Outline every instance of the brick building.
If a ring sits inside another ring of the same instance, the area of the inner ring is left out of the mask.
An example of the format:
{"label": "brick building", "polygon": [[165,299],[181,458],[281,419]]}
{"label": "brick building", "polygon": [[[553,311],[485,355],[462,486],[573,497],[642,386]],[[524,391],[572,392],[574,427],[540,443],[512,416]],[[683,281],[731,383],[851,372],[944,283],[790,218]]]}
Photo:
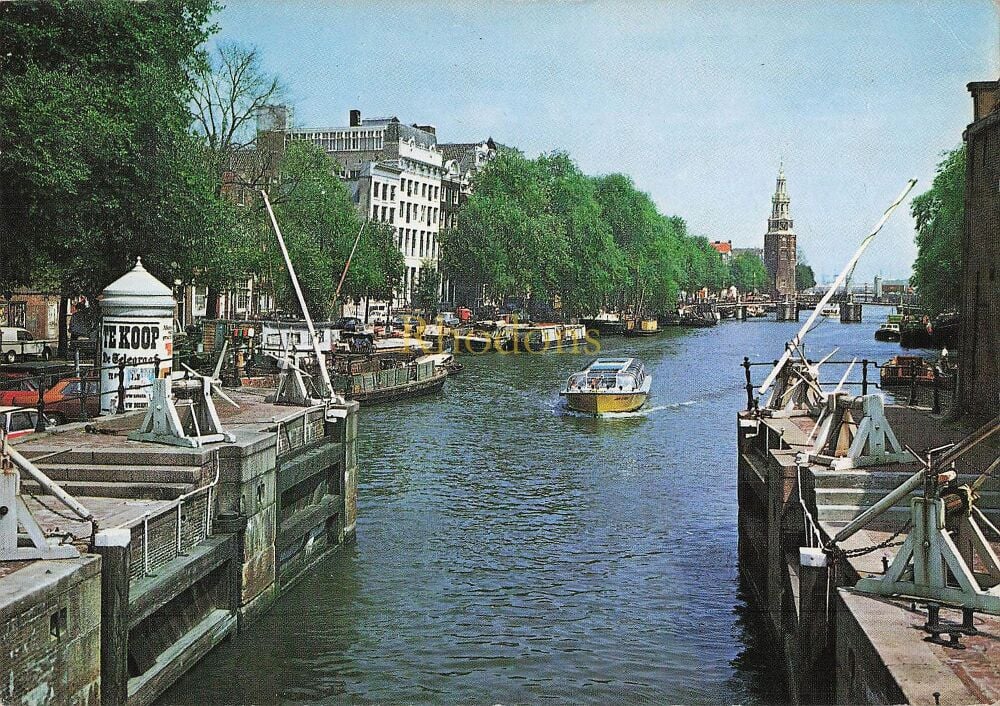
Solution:
{"label": "brick building", "polygon": [[962,325],[958,398],[961,410],[977,417],[990,418],[1000,413],[1000,294],[997,268],[1000,243],[1000,80],[969,83],[968,88],[973,98],[973,120],[964,133],[967,155],[965,218],[962,249],[961,300]]}
{"label": "brick building", "polygon": [[775,193],[772,198],[772,213],[768,221],[768,230],[764,238],[764,263],[770,278],[772,296],[779,297],[790,296],[796,294],[796,236],[793,230],[793,222],[790,215],[790,200],[787,192],[785,175],[782,168],[779,168]]}
{"label": "brick building", "polygon": [[26,328],[35,339],[57,339],[59,335],[59,312],[60,298],[57,293],[40,292],[27,290],[19,290],[0,296],[0,325]]}

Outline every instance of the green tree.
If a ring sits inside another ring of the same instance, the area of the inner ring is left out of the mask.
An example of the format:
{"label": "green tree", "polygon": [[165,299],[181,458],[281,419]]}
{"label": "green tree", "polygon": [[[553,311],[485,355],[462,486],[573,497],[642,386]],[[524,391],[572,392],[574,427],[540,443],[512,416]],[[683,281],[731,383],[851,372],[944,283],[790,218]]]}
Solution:
{"label": "green tree", "polygon": [[[358,243],[340,294],[340,302],[364,297],[389,298],[403,275],[403,258],[395,242],[392,229],[386,224],[369,222],[361,229],[362,224],[346,186],[335,174],[335,164],[319,146],[303,141],[293,141],[285,152],[279,174],[279,182],[271,196],[277,218],[311,314],[316,318],[328,318],[336,313],[334,295],[356,239]],[[276,299],[284,309],[298,312],[298,305],[278,248],[267,246],[273,237],[268,223],[264,232],[265,240],[261,249],[266,255],[263,264],[252,266],[258,271],[266,272],[269,281],[274,283]]]}
{"label": "green tree", "polygon": [[937,174],[930,189],[912,200],[911,212],[916,222],[918,255],[914,264],[911,281],[924,308],[933,314],[958,308],[961,295],[959,274],[962,266],[962,238],[964,219],[964,202],[966,171],[966,149],[962,146],[946,154],[937,169]]}
{"label": "green tree", "polygon": [[[162,280],[186,279],[230,224],[231,212],[219,208],[204,153],[189,131],[190,72],[199,60],[198,49],[209,34],[207,19],[216,6],[211,0],[169,0],[140,4],[124,0],[50,1],[0,4],[0,36],[5,37],[0,59],[0,177],[0,234],[5,245],[0,264],[0,278],[5,288],[44,279],[59,283],[62,294],[95,293],[132,266],[137,255]],[[9,257],[7,243],[18,244],[18,258]]]}
{"label": "green tree", "polygon": [[797,262],[795,272],[796,288],[799,292],[815,286],[816,282],[812,267],[804,262]]}
{"label": "green tree", "polygon": [[729,269],[731,282],[740,292],[749,293],[767,288],[768,278],[766,270],[760,257],[751,253],[744,252],[734,255],[730,262]]}
{"label": "green tree", "polygon": [[437,310],[440,299],[441,276],[430,260],[424,260],[421,267],[418,281],[413,293],[413,301],[417,308],[421,309],[428,320],[432,320],[437,314]]}

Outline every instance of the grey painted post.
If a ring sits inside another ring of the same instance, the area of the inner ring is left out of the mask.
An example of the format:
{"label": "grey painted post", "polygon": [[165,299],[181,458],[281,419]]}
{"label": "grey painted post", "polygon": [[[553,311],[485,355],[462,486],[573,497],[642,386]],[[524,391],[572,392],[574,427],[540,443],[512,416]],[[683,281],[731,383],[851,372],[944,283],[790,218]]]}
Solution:
{"label": "grey painted post", "polygon": [[126,706],[128,690],[128,632],[130,543],[131,535],[129,529],[112,529],[98,532],[94,539],[94,551],[101,556],[101,702],[103,706]]}

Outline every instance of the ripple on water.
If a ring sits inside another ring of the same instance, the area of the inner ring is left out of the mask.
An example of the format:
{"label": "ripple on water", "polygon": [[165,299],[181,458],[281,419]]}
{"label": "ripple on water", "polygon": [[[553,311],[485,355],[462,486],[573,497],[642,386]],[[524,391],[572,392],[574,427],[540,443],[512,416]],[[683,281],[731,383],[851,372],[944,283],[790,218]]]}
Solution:
{"label": "ripple on water", "polygon": [[[565,379],[589,360],[579,355],[462,357],[467,369],[442,394],[389,407],[362,410],[358,543],[323,563],[254,626],[245,639],[224,644],[165,695],[164,702],[398,702],[745,703],[774,698],[779,680],[762,659],[769,651],[748,627],[737,583],[734,414],[744,403],[742,359],[770,361],[798,325],[750,322],[687,333],[675,329],[653,339],[607,339],[605,353],[639,355],[654,376],[650,400],[638,416],[607,419],[569,414],[557,394]],[[863,326],[823,325],[810,337],[811,355],[828,352],[837,338],[844,354],[883,360],[891,348],[871,342],[875,321]]]}

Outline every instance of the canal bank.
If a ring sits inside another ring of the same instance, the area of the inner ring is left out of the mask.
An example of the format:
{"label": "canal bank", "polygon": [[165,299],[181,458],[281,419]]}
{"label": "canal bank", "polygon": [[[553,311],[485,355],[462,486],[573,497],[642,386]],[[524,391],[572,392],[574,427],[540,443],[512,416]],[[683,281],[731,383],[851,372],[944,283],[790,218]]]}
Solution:
{"label": "canal bank", "polygon": [[[745,401],[738,364],[744,355],[769,361],[799,325],[754,319],[697,330],[672,329],[651,339],[606,338],[604,353],[638,355],[655,379],[647,410],[634,417],[599,420],[565,414],[557,393],[563,382],[589,359],[585,355],[464,356],[465,371],[438,396],[361,412],[358,543],[353,549],[323,562],[247,634],[247,643],[222,645],[163,698],[162,703],[202,703],[220,693],[233,702],[257,701],[534,702],[548,698],[577,703],[604,703],[613,698],[682,703],[776,702],[783,700],[782,671],[767,664],[775,650],[766,633],[751,627],[753,612],[741,597],[737,564],[737,453],[732,441],[732,412]],[[816,344],[832,348],[846,336],[859,355],[882,361],[899,347],[871,340],[881,313],[874,309],[864,325],[823,324],[814,332]]]}
{"label": "canal bank", "polygon": [[[267,403],[265,390],[228,390],[234,405],[219,410],[212,430],[206,426],[217,411],[199,407],[200,423],[169,405],[174,417],[185,420],[185,433],[159,422],[146,426],[143,411],[102,418],[20,438],[0,464],[0,480],[4,481],[0,518],[13,517],[24,529],[17,541],[0,547],[12,559],[0,561],[0,636],[5,649],[0,657],[0,701],[7,703],[62,703],[148,704],[221,641],[245,630],[322,557],[353,540],[355,529],[357,404],[289,406]],[[139,428],[153,428],[161,444],[131,438]],[[153,409],[167,409],[165,398],[153,397]]]}

